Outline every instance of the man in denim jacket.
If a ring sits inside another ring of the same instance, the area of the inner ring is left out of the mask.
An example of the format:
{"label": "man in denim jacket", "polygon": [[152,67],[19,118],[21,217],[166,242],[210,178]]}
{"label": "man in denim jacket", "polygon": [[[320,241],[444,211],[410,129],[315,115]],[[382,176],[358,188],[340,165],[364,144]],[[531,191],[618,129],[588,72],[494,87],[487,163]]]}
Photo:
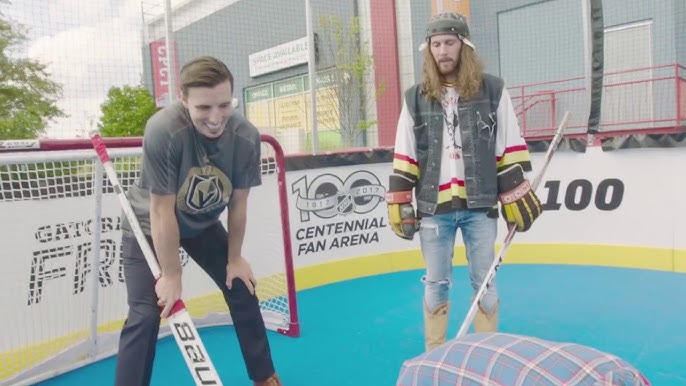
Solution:
{"label": "man in denim jacket", "polygon": [[[527,231],[542,211],[540,202],[532,190],[524,172],[532,170],[526,141],[521,137],[517,119],[510,97],[502,79],[483,72],[483,66],[469,37],[469,30],[465,17],[452,11],[433,16],[428,24],[425,42],[420,49],[424,52],[423,80],[406,91],[396,133],[393,166],[387,197],[389,222],[394,232],[403,239],[412,239],[415,232],[419,232],[421,248],[426,265],[424,303],[425,343],[427,351],[445,342],[449,305],[449,293],[456,232],[460,228],[465,245],[471,283],[475,295],[494,259],[499,201],[506,221],[515,225],[518,231]],[[496,332],[498,318],[498,296],[494,280],[481,301],[473,322],[475,332]],[[413,203],[413,188],[417,206],[416,214]]]}

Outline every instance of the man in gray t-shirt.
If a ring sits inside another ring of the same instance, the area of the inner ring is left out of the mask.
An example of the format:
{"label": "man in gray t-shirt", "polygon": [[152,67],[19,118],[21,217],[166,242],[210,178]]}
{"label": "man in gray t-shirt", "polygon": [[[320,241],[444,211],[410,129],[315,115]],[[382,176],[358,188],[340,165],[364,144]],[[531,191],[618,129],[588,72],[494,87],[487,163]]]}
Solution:
{"label": "man in gray t-shirt", "polygon": [[[144,232],[150,236],[150,193],[160,195],[174,195],[176,199],[176,214],[181,239],[196,236],[215,221],[224,210],[234,189],[247,189],[261,184],[260,163],[260,136],[254,126],[238,113],[233,113],[226,122],[225,134],[214,140],[209,139],[194,129],[187,109],[179,101],[160,111],[150,119],[146,128],[143,146],[144,153],[140,178],[128,191],[128,197]],[[124,229],[131,230],[125,221]]]}
{"label": "man in gray t-shirt", "polygon": [[[247,200],[250,188],[261,184],[260,163],[260,134],[252,124],[234,110],[233,97],[233,76],[224,63],[212,57],[199,57],[186,64],[179,75],[183,99],[157,112],[147,123],[143,141],[142,169],[140,177],[130,188],[127,195],[141,227],[153,249],[161,267],[161,277],[155,281],[127,221],[123,221],[122,244],[123,262],[129,309],[128,315],[120,336],[115,386],[149,385],[150,381],[160,319],[166,317],[174,304],[181,296],[181,265],[179,255],[179,246],[208,274],[222,291],[230,312],[250,379],[259,386],[280,386],[281,382],[275,372],[265,327],[254,290],[255,280],[250,265],[241,254],[247,215]],[[219,217],[228,206],[227,232]]]}

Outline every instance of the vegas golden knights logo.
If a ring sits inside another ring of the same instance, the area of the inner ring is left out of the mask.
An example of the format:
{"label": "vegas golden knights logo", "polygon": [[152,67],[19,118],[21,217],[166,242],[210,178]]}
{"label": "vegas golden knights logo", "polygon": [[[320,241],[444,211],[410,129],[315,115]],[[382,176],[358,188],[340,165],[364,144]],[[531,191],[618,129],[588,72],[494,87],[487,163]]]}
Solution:
{"label": "vegas golden knights logo", "polygon": [[221,170],[211,165],[207,165],[202,167],[195,167],[190,169],[177,197],[177,205],[180,210],[189,213],[202,213],[225,207],[228,203],[232,192],[232,186],[229,180]]}

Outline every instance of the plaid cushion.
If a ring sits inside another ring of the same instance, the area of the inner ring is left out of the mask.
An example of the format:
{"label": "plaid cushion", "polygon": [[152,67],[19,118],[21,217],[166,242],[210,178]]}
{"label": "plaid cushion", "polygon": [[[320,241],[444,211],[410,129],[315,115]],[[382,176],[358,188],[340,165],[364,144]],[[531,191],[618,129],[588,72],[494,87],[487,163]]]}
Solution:
{"label": "plaid cushion", "polygon": [[636,369],[620,358],[583,345],[552,342],[526,336],[498,333],[469,334],[458,340],[452,340],[435,349],[404,362],[396,386],[438,386],[457,385],[472,386],[495,385],[511,386],[578,385],[601,386],[650,386],[648,380]]}

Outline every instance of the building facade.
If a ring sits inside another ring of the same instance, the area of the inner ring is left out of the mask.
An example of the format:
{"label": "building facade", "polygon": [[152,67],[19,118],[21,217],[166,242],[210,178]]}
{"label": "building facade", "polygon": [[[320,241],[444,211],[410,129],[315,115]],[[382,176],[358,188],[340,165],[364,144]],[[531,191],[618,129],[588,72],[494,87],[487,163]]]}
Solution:
{"label": "building facade", "polygon": [[[572,112],[571,131],[585,134],[589,112],[593,60],[593,30],[590,0],[478,0],[358,0],[346,2],[311,0],[312,28],[315,36],[313,77],[317,86],[315,92],[310,92],[309,53],[306,2],[302,0],[272,0],[265,2],[238,0],[191,0],[175,8],[170,19],[177,67],[197,55],[214,55],[225,61],[236,77],[235,94],[240,101],[241,111],[264,132],[275,135],[290,152],[312,152],[312,131],[317,130],[321,150],[357,147],[391,146],[404,90],[422,78],[422,55],[417,49],[424,39],[426,23],[432,14],[450,9],[468,16],[473,41],[489,72],[504,78],[513,100],[524,134],[533,138],[551,132],[567,109]],[[655,129],[660,130],[681,126],[686,116],[686,88],[684,80],[686,51],[686,3],[678,0],[604,0],[602,4],[602,57],[603,81],[601,129],[611,131]],[[147,25],[143,56],[146,60],[144,80],[161,105],[167,100],[163,85],[166,75],[164,41],[168,27],[162,15]],[[316,114],[312,114],[311,95],[316,97]]]}

